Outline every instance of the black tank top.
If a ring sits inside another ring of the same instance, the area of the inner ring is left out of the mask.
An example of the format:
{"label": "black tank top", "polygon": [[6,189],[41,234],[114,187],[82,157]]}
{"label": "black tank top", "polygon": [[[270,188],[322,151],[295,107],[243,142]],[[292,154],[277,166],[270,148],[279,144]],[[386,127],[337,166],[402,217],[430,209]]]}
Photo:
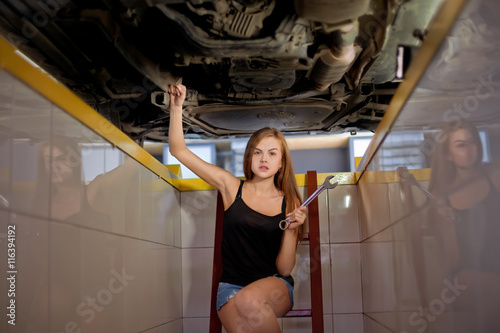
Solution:
{"label": "black tank top", "polygon": [[491,272],[499,274],[500,270],[498,255],[500,248],[500,243],[497,241],[500,234],[500,222],[498,216],[498,206],[500,202],[500,194],[491,180],[487,177],[490,189],[488,196],[483,200],[472,207],[468,209],[454,209],[456,216],[456,231],[461,260],[459,269],[470,269]]}
{"label": "black tank top", "polygon": [[286,205],[284,197],[282,204],[282,212],[275,216],[268,216],[255,211],[246,205],[241,196],[243,181],[242,179],[235,200],[231,206],[224,212],[222,246],[222,256],[223,270],[221,281],[238,285],[245,286],[261,278],[267,277],[277,274],[276,260],[279,250],[283,233],[279,226],[279,222],[285,218]]}

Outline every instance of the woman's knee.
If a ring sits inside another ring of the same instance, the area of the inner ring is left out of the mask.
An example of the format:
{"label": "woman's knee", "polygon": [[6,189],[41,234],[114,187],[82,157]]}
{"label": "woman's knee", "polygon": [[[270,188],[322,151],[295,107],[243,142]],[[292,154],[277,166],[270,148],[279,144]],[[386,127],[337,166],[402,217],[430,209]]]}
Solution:
{"label": "woman's knee", "polygon": [[257,296],[257,294],[251,291],[244,288],[237,293],[234,297],[234,303],[235,307],[240,314],[244,316],[247,314],[258,310],[261,305],[262,301]]}
{"label": "woman's knee", "polygon": [[272,308],[265,299],[259,297],[256,293],[249,290],[241,290],[234,298],[234,304],[236,309],[239,316],[244,320],[245,326],[253,328],[259,327],[265,323],[269,321],[270,318],[275,318],[274,312]]}
{"label": "woman's knee", "polygon": [[237,293],[234,298],[234,303],[236,308],[238,312],[241,316],[246,318],[254,316],[258,313],[266,314],[267,312],[272,313],[273,309],[271,305],[268,301],[266,297],[253,288],[254,289],[246,289],[244,288]]}

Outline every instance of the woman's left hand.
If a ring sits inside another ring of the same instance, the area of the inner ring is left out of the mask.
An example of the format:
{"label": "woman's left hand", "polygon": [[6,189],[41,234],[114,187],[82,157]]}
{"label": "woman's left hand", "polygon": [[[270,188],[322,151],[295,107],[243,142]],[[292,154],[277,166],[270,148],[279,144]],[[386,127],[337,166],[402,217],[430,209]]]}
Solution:
{"label": "woman's left hand", "polygon": [[290,222],[288,229],[292,230],[297,228],[301,226],[305,222],[306,218],[307,207],[298,207],[293,211],[286,216],[286,220]]}

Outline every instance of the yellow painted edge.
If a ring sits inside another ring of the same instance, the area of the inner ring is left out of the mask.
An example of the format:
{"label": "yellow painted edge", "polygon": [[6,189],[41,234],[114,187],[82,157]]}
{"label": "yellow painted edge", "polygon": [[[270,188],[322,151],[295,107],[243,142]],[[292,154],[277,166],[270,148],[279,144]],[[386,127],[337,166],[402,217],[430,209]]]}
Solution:
{"label": "yellow painted edge", "polygon": [[172,173],[161,163],[100,114],[85,103],[71,91],[51,77],[29,63],[15,52],[17,50],[2,37],[0,37],[0,68],[6,70],[86,126],[133,158],[150,170],[160,178],[170,183],[176,187],[176,180]]}
{"label": "yellow painted edge", "polygon": [[179,183],[180,183],[179,191],[194,191],[209,190],[213,190],[217,189],[215,188],[199,178],[194,178],[192,179],[180,179]]}
{"label": "yellow painted edge", "polygon": [[354,159],[355,165],[356,170],[360,164],[360,163],[362,159],[362,157],[355,157]]}
{"label": "yellow painted edge", "polygon": [[181,166],[178,164],[174,165],[165,165],[176,177],[181,178],[182,178]]}
{"label": "yellow painted edge", "polygon": [[[339,185],[355,185],[357,182],[357,173],[349,172],[343,172],[339,173],[317,173],[317,185],[321,185],[324,181],[326,177],[330,175],[334,175],[339,182]],[[182,191],[190,191],[211,190],[215,190],[215,188],[199,178],[193,179],[179,179],[180,185],[178,188]],[[295,176],[298,187],[303,187],[307,186],[307,178],[305,174],[297,174]],[[244,179],[244,176],[239,178]]]}
{"label": "yellow painted edge", "polygon": [[360,176],[361,178],[395,122],[397,117],[403,108],[422,76],[433,59],[442,43],[450,31],[454,23],[460,14],[467,0],[455,0],[453,1],[444,1],[434,20],[430,26],[426,37],[416,55],[412,61],[404,79],[398,87],[387,109],[383,118],[378,126],[374,135],[360,163]]}
{"label": "yellow painted edge", "polygon": [[[399,179],[397,170],[390,171],[366,171],[363,176],[362,180],[364,184],[375,184],[394,183],[398,183]],[[414,176],[417,181],[426,181],[430,179],[431,171],[430,167],[425,169],[412,169],[406,170]]]}
{"label": "yellow painted edge", "polygon": [[307,184],[307,179],[306,174],[296,174],[295,176],[298,187],[305,187]]}
{"label": "yellow painted edge", "polygon": [[[213,190],[216,189],[199,178],[197,179],[179,179],[173,181],[177,183],[179,191],[190,191]],[[363,179],[371,183],[387,183],[398,182],[397,171],[368,171]],[[339,173],[317,173],[317,186],[321,185],[326,177],[333,174],[340,185],[357,185],[357,176],[355,172],[343,172]],[[12,186],[15,192],[20,193],[34,193],[36,185],[35,181],[15,181]],[[153,179],[143,180],[141,186],[144,191],[148,191],[159,192],[165,190],[164,182]],[[431,168],[425,169],[410,169],[407,171],[414,175],[416,181],[425,181],[430,179]],[[307,186],[306,178],[306,174],[298,174],[296,176],[297,186],[302,187]]]}
{"label": "yellow painted edge", "polygon": [[423,169],[413,169],[407,170],[412,174],[413,174],[416,180],[419,181],[425,181],[430,180],[431,173],[431,169],[430,168],[427,168]]}

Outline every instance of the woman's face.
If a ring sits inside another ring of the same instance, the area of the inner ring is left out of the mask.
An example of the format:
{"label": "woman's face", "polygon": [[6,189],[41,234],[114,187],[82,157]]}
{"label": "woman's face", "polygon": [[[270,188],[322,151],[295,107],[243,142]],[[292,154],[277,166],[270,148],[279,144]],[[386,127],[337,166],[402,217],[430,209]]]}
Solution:
{"label": "woman's face", "polygon": [[251,168],[254,175],[263,178],[274,177],[274,176],[282,165],[282,157],[281,144],[279,140],[273,137],[265,137],[258,143],[253,153],[252,158],[252,166]]}
{"label": "woman's face", "polygon": [[43,151],[43,155],[45,164],[45,168],[53,183],[63,183],[68,180],[71,180],[73,173],[73,169],[70,164],[68,158],[59,148],[55,147],[45,147]]}
{"label": "woman's face", "polygon": [[464,169],[468,169],[473,168],[476,164],[478,157],[478,142],[476,142],[472,134],[468,130],[464,129],[460,129],[451,133],[449,137],[449,155],[448,157],[453,164],[458,168]]}

